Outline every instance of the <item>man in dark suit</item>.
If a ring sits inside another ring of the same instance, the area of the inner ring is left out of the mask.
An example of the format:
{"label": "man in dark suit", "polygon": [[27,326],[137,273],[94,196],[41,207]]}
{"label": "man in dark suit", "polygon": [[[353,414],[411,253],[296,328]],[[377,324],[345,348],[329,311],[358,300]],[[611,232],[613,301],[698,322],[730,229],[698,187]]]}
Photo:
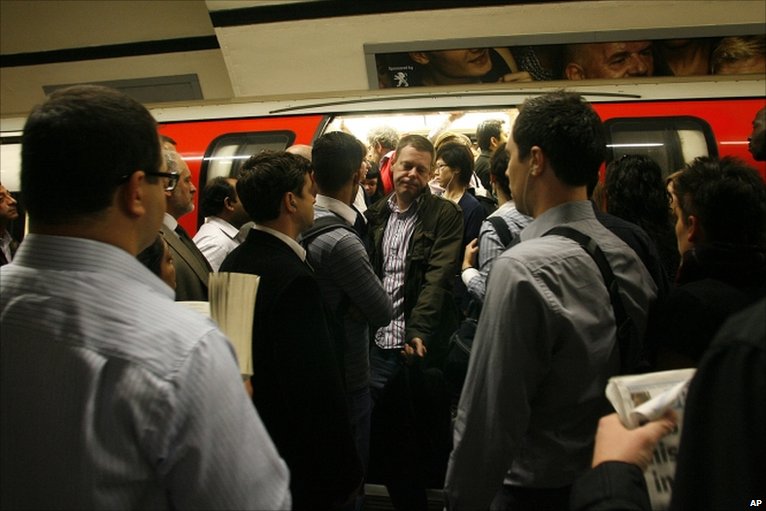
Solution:
{"label": "man in dark suit", "polygon": [[163,150],[169,170],[179,174],[178,182],[172,191],[166,191],[166,210],[161,231],[171,250],[176,271],[176,301],[208,301],[208,277],[212,269],[205,257],[196,246],[186,231],[178,223],[178,219],[194,210],[194,204],[193,199],[197,189],[192,182],[188,166],[170,144],[163,142]]}
{"label": "man in dark suit", "polygon": [[320,289],[312,271],[305,261],[306,252],[296,240],[299,234],[314,223],[314,201],[311,163],[303,157],[284,152],[277,153],[267,152],[252,157],[245,164],[237,184],[237,191],[245,209],[255,223],[246,240],[226,257],[219,271],[257,274],[260,280],[253,321],[253,401],[280,453],[290,469],[293,509],[336,509],[349,504],[361,487],[362,469],[354,444],[346,406],[337,355],[333,349],[325,317]]}

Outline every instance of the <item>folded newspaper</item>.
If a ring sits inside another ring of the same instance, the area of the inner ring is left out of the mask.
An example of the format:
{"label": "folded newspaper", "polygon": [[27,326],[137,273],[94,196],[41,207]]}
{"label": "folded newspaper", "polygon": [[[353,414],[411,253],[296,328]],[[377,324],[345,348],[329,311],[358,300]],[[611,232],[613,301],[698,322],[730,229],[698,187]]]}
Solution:
{"label": "folded newspaper", "polygon": [[222,272],[210,273],[208,285],[210,302],[196,302],[190,301],[178,302],[192,309],[213,319],[230,341],[236,353],[242,377],[250,377],[253,373],[252,348],[252,338],[253,316],[259,280],[259,276],[247,274]]}
{"label": "folded newspaper", "polygon": [[658,511],[665,510],[669,507],[676,464],[676,460],[683,420],[683,414],[688,386],[696,370],[692,368],[635,375],[611,377],[606,388],[606,395],[626,428],[632,429],[650,421],[660,418],[671,408],[677,416],[677,426],[675,430],[660,441],[655,449],[652,461],[644,473],[653,510]]}

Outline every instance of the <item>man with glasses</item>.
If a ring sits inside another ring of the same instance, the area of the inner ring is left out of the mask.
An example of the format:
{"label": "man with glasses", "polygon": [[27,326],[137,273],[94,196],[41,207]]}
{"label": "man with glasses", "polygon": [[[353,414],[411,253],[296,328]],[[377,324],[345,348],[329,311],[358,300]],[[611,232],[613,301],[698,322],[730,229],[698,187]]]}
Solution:
{"label": "man with glasses", "polygon": [[165,190],[174,178],[166,176],[154,119],[143,106],[116,90],[93,86],[80,86],[56,91],[29,115],[22,138],[21,188],[29,218],[29,232],[12,262],[0,268],[0,415],[0,509],[289,509],[288,471],[244,389],[232,349],[223,334],[207,319],[174,303],[172,291],[135,257],[155,240],[165,211]]}
{"label": "man with glasses", "polygon": [[173,175],[166,181],[167,186],[165,190],[166,202],[166,210],[161,231],[171,250],[176,270],[176,300],[181,301],[208,301],[208,277],[212,269],[208,261],[182,226],[178,223],[178,219],[194,210],[194,195],[197,189],[192,182],[190,171],[185,162],[168,142],[163,142],[163,153],[168,168]]}

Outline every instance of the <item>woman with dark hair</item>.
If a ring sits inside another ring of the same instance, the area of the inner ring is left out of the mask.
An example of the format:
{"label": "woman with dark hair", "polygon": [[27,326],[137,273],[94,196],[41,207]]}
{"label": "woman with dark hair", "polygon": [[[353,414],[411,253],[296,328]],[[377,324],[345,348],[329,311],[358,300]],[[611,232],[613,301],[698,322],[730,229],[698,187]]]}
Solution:
{"label": "woman with dark hair", "polygon": [[176,278],[172,255],[167,243],[160,233],[152,244],[137,255],[137,259],[160,278],[169,286],[174,290],[176,287]]}
{"label": "woman with dark hair", "polygon": [[463,248],[472,240],[478,237],[480,226],[486,215],[478,200],[468,191],[469,185],[473,172],[474,161],[472,152],[462,143],[447,143],[439,146],[436,153],[435,180],[440,187],[445,190],[442,197],[458,204],[463,212],[464,225]]}
{"label": "woman with dark hair", "polygon": [[663,267],[671,282],[675,279],[680,260],[680,256],[677,249],[670,205],[671,198],[669,194],[659,166],[653,159],[643,155],[627,155],[610,163],[607,167],[603,192],[606,206],[606,212],[638,225],[649,235],[656,245]]}

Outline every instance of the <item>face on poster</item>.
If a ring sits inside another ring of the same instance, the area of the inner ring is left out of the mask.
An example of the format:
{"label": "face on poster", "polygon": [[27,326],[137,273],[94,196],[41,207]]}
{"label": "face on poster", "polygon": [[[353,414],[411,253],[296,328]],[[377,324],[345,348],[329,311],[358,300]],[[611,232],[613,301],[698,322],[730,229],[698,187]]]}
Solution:
{"label": "face on poster", "polygon": [[549,45],[452,49],[374,54],[379,88],[394,88],[484,83],[635,78],[658,76],[694,76],[736,74],[766,74],[766,33],[757,35],[654,40],[635,40]]}

